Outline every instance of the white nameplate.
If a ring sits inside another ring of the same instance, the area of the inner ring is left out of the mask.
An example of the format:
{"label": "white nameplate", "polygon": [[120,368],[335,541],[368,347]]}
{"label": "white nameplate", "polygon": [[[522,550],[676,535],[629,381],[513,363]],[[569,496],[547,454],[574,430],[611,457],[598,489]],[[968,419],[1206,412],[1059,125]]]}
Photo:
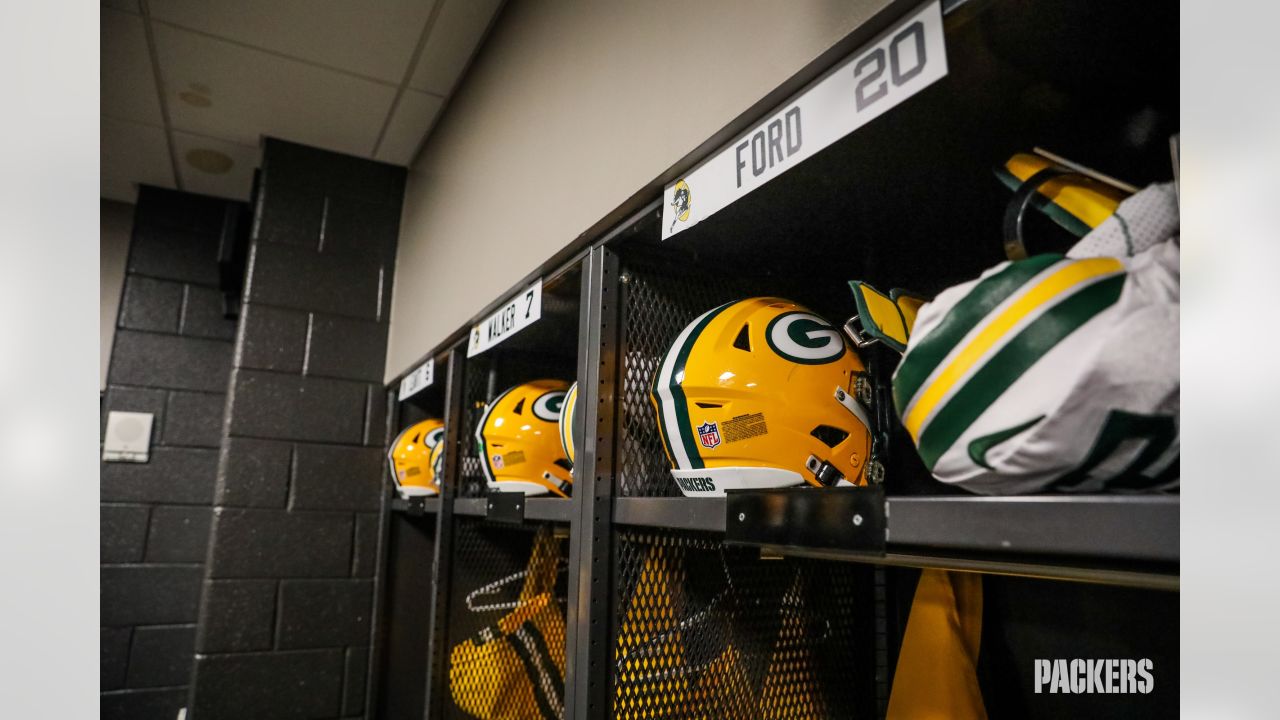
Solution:
{"label": "white nameplate", "polygon": [[693,226],[854,131],[948,74],[940,1],[932,0],[907,15],[904,19],[837,65],[773,111],[767,118],[735,139],[664,190],[662,232],[663,240]]}
{"label": "white nameplate", "polygon": [[503,306],[483,320],[472,327],[467,353],[467,357],[472,357],[485,351],[512,336],[540,319],[541,309],[542,280],[538,279],[535,283],[508,301]]}
{"label": "white nameplate", "polygon": [[402,401],[432,385],[434,380],[434,361],[432,357],[403,378],[399,386],[398,399]]}

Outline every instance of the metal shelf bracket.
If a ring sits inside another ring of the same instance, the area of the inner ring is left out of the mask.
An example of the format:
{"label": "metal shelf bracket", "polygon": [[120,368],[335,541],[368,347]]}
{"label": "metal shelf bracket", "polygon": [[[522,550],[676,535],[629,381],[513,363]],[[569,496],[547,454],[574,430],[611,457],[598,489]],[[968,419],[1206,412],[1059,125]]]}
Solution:
{"label": "metal shelf bracket", "polygon": [[730,491],[726,493],[725,513],[726,543],[735,545],[829,549],[858,554],[884,555],[886,543],[886,505],[882,486],[863,488],[807,488],[800,492],[791,489]]}

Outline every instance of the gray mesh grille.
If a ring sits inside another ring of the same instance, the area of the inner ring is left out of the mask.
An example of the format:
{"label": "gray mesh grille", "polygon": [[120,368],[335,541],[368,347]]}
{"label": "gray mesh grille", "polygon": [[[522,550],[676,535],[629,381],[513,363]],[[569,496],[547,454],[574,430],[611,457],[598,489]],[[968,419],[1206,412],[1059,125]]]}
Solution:
{"label": "gray mesh grille", "polygon": [[488,390],[488,372],[491,365],[489,357],[481,356],[465,360],[464,387],[465,391],[462,404],[462,424],[459,435],[459,446],[460,467],[458,476],[459,482],[457,496],[462,497],[478,497],[487,494],[487,488],[474,437],[477,425],[483,414],[484,408],[489,399]]}
{"label": "gray mesh grille", "polygon": [[748,294],[741,283],[732,283],[726,274],[696,274],[681,270],[678,263],[660,265],[635,260],[628,262],[623,274],[625,279],[622,328],[625,336],[622,341],[617,493],[622,496],[676,496],[680,494],[671,477],[650,399],[650,391],[654,376],[671,344],[688,323],[710,308]]}
{"label": "gray mesh grille", "polygon": [[622,720],[634,718],[862,718],[876,715],[875,645],[872,627],[875,587],[871,568],[810,560],[763,560],[749,549],[725,548],[711,536],[656,530],[620,532],[615,538],[614,557],[617,586],[613,623],[614,651],[612,660],[613,716]]}

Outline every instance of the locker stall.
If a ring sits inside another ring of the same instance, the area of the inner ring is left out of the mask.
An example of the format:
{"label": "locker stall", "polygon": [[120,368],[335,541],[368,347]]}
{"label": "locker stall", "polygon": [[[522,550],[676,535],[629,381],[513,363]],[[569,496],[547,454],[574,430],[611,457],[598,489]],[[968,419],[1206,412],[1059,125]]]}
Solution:
{"label": "locker stall", "polygon": [[[537,497],[492,490],[482,462],[495,472],[494,460],[483,458],[477,432],[486,417],[486,407],[510,388],[539,380],[575,381],[578,365],[581,259],[575,259],[540,279],[540,319],[491,348],[469,349],[467,333],[430,358],[434,365],[433,384],[400,402],[398,386],[388,392],[399,417],[392,424],[401,429],[427,416],[445,419],[439,497],[391,499],[385,513],[393,533],[388,544],[388,593],[379,634],[385,648],[379,680],[385,687],[409,676],[400,695],[413,695],[410,716],[454,717],[555,712],[563,705],[565,616],[568,605],[567,543],[577,508],[570,485],[564,498],[549,494]],[[391,648],[400,642],[397,622],[407,622],[421,672],[397,666]],[[430,533],[431,551],[396,543],[394,530],[408,524]],[[388,608],[405,592],[413,593],[419,615],[407,621]],[[397,594],[396,576],[403,572],[428,579],[428,593],[420,583]],[[383,703],[382,717],[402,717],[401,711]],[[532,402],[516,409],[524,415],[533,411]]]}
{"label": "locker stall", "polygon": [[[434,567],[437,560],[440,496],[403,497],[397,490],[389,467],[381,517],[381,560],[384,571],[377,586],[377,603],[371,675],[374,690],[372,705],[379,717],[420,717],[424,711],[433,608],[436,589]],[[432,382],[401,399],[397,390],[388,391],[389,406],[386,439],[389,449],[402,432],[427,419],[445,420],[450,354],[444,353],[432,358]]]}
{"label": "locker stall", "polygon": [[[567,545],[575,499],[547,495],[526,498],[518,493],[498,493],[488,483],[481,463],[496,461],[484,459],[476,431],[486,418],[486,408],[507,389],[529,381],[554,380],[571,385],[577,372],[581,268],[572,262],[542,280],[540,319],[496,346],[463,360],[457,474],[448,480],[456,483],[447,624],[439,640],[440,680],[447,689],[442,716],[463,718],[486,714],[520,716],[559,712],[563,705],[565,622],[567,606]],[[517,409],[524,417],[533,411],[533,398]],[[487,639],[496,636],[506,636],[507,642]]]}
{"label": "locker stall", "polygon": [[[472,440],[488,403],[510,387],[526,382],[548,379],[573,383],[577,371],[579,303],[580,299],[581,271],[576,262],[543,281],[541,296],[541,319],[488,350],[465,359],[463,382],[463,422],[460,427],[461,437],[458,494],[465,498],[485,497],[488,493],[477,446]],[[487,322],[478,330],[488,332]]]}
{"label": "locker stall", "polygon": [[436,515],[411,515],[406,512],[395,512],[387,517],[387,534],[384,539],[387,554],[385,579],[380,588],[383,593],[378,633],[374,641],[378,648],[375,679],[376,708],[379,717],[421,717],[423,712],[431,615],[430,606],[432,595],[432,560],[435,554]]}
{"label": "locker stall", "polygon": [[[414,510],[391,502],[387,593],[417,592],[429,563],[426,535],[401,541],[401,524],[435,536],[431,640],[425,672],[426,717],[809,718],[886,717],[922,569],[954,571],[981,593],[977,682],[990,717],[1119,717],[1172,715],[1177,702],[1178,500],[1176,493],[977,495],[934,479],[893,410],[890,387],[899,356],[883,344],[857,349],[870,377],[864,396],[872,411],[875,468],[866,487],[731,492],[727,497],[686,497],[674,479],[650,393],[665,357],[686,327],[709,309],[747,297],[794,300],[839,327],[858,313],[849,280],[933,296],[1003,261],[1011,196],[1005,162],[1038,149],[1140,188],[1176,178],[1169,140],[1178,133],[1178,6],[1168,3],[1140,6],[1095,1],[1046,5],[1010,0],[941,3],[946,74],[893,108],[686,230],[675,233],[657,189],[624,220],[579,244],[570,258],[536,271],[476,318],[476,324],[542,277],[542,318],[486,351],[467,357],[468,327],[444,345],[435,393],[399,404],[402,420],[436,400],[449,426],[444,488],[439,501]],[[571,500],[505,497],[488,491],[474,434],[487,404],[511,384],[546,377],[577,381],[582,424]],[[1067,657],[1150,658],[1163,679],[1143,695],[1050,697],[1035,690],[1036,660]],[[511,634],[509,617],[544,614],[559,621],[534,621],[549,643],[566,644],[558,678],[519,648],[482,662],[474,641]],[[404,611],[393,597],[383,604],[382,717],[397,717],[389,701],[415,682],[391,677]],[[1031,211],[1016,218],[1029,253],[1063,252],[1076,238],[1046,213]],[[851,52],[919,6],[895,2],[849,43]],[[723,139],[747,143],[755,117],[727,130]],[[662,180],[676,182],[701,157]]]}

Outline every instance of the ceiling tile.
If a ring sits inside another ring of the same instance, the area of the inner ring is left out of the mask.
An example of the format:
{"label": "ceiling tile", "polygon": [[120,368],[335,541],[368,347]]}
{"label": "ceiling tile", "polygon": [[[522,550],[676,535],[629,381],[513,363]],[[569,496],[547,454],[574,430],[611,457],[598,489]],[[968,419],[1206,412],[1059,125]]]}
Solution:
{"label": "ceiling tile", "polygon": [[108,8],[102,8],[100,31],[101,51],[100,92],[101,113],[114,117],[159,126],[163,122],[142,17]]}
{"label": "ceiling tile", "polygon": [[136,197],[136,183],[142,183],[169,188],[175,187],[165,134],[162,128],[102,117],[100,135],[100,159],[101,197],[133,203]]}
{"label": "ceiling tile", "polygon": [[[253,172],[260,162],[260,148],[255,146],[246,146],[215,139],[175,131],[174,140],[178,169],[186,191],[248,201],[252,186]],[[222,163],[229,163],[224,170]]]}
{"label": "ceiling tile", "polygon": [[104,172],[100,177],[100,198],[131,204],[135,204],[138,190],[133,181],[120,177],[108,177]]}
{"label": "ceiling tile", "polygon": [[165,87],[172,128],[225,139],[241,145],[256,146],[262,134],[332,150],[366,157],[371,150],[394,97],[394,88],[164,25],[155,25],[155,35]]}
{"label": "ceiling tile", "polygon": [[444,3],[433,26],[410,83],[412,88],[441,95],[447,95],[467,63],[494,15],[503,0],[440,0]]}
{"label": "ceiling tile", "polygon": [[406,166],[412,161],[413,155],[426,132],[430,129],[444,101],[437,96],[406,89],[387,128],[386,133],[374,159]]}
{"label": "ceiling tile", "polygon": [[291,56],[396,84],[401,81],[426,20],[434,4],[432,0],[381,0],[374,4],[341,0],[218,0],[150,0],[150,12],[154,18]]}

